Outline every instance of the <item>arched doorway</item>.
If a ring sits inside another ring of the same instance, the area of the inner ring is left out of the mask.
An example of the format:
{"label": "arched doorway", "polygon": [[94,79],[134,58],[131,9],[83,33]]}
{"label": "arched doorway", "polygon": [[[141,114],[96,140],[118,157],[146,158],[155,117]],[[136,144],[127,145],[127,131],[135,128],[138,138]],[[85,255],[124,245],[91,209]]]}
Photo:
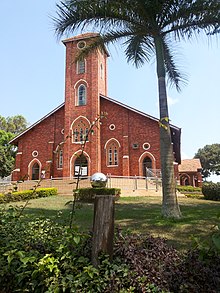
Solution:
{"label": "arched doorway", "polygon": [[34,180],[39,180],[40,176],[40,167],[38,163],[36,162],[35,162],[32,167],[32,174],[31,179]]}
{"label": "arched doorway", "polygon": [[184,174],[180,176],[180,185],[181,185],[185,186],[190,185],[190,177],[186,174]]}
{"label": "arched doorway", "polygon": [[87,156],[81,155],[80,156],[76,158],[74,165],[74,176],[78,176],[80,171],[80,176],[88,176],[88,161],[86,157]]}
{"label": "arched doorway", "polygon": [[148,176],[147,171],[147,169],[152,169],[152,161],[150,157],[146,156],[143,160],[142,167],[143,165],[143,176],[146,177]]}

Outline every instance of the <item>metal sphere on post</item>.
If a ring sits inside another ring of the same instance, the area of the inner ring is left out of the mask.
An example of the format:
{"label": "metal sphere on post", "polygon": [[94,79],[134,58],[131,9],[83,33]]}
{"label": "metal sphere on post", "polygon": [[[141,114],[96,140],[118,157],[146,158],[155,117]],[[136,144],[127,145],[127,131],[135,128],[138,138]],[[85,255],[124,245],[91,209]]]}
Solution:
{"label": "metal sphere on post", "polygon": [[107,178],[105,174],[98,172],[96,173],[94,173],[91,177],[91,184],[93,188],[102,188],[106,187],[107,182]]}
{"label": "metal sphere on post", "polygon": [[[94,208],[93,229],[92,252],[92,261],[93,265],[97,267],[99,262],[98,261],[98,257],[101,252],[105,253],[109,255],[110,259],[112,259],[113,253],[114,226],[114,195],[107,195],[103,194],[101,195],[96,195],[95,197]],[[102,173],[95,173],[91,178],[91,183],[94,188],[101,188],[106,186],[107,182],[107,177]]]}

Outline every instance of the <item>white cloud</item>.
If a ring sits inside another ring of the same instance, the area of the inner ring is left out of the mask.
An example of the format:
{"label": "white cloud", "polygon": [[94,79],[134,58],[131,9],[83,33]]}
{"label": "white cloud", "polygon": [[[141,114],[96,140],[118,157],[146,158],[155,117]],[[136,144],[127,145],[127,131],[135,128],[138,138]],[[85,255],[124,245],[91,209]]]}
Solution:
{"label": "white cloud", "polygon": [[168,105],[171,106],[179,102],[179,100],[178,99],[174,99],[168,96],[167,98],[168,102]]}

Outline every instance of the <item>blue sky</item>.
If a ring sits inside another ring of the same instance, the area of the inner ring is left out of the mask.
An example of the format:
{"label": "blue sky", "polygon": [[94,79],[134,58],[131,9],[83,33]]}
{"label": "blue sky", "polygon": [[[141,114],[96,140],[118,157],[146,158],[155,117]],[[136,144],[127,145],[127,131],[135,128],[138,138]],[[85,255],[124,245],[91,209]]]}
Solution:
{"label": "blue sky", "polygon": [[[0,115],[5,117],[20,114],[24,116],[31,125],[59,105],[64,101],[65,55],[65,46],[56,38],[52,22],[49,16],[55,16],[55,4],[60,1],[48,0],[14,0],[12,1],[2,1],[0,13],[0,35],[1,39],[0,54]],[[219,72],[220,66],[220,37],[217,38],[210,43],[206,39],[196,42],[179,44],[176,59],[183,72],[187,75],[188,83],[179,94],[174,88],[168,88],[169,104],[169,111],[171,123],[182,128],[182,158],[192,158],[199,148],[203,147],[207,144],[220,143],[220,76]],[[155,72],[155,63],[146,64],[137,70],[133,65],[128,65],[125,59],[122,46],[110,47],[110,57],[108,63],[108,96],[120,101],[156,117],[159,117],[157,82]]]}

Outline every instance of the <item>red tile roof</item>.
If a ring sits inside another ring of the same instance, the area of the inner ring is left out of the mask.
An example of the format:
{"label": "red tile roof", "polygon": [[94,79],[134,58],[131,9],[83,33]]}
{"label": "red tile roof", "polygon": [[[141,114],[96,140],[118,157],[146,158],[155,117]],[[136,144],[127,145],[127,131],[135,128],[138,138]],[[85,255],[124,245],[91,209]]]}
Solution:
{"label": "red tile roof", "polygon": [[201,164],[200,159],[184,159],[186,160],[182,160],[180,165],[179,166],[179,172],[197,172],[198,169],[202,169],[202,168]]}

